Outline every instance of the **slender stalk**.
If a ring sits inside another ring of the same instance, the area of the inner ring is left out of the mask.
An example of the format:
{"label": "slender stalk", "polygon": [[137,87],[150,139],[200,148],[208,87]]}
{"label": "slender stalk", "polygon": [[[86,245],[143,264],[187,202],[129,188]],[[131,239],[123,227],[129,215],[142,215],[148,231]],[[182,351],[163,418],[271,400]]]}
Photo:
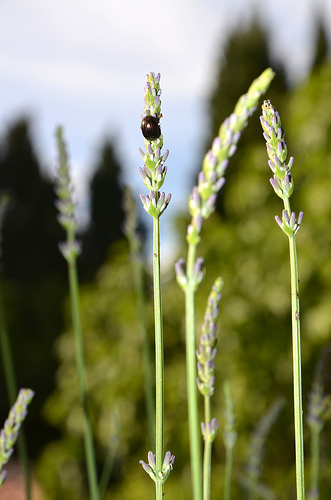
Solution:
{"label": "slender stalk", "polygon": [[114,463],[117,449],[116,445],[115,447],[109,447],[103,467],[102,473],[100,478],[99,485],[100,499],[103,499],[105,496],[111,473]]}
{"label": "slender stalk", "polygon": [[[203,500],[210,500],[211,473],[211,467],[212,445],[212,440],[206,438],[204,444],[203,469]],[[204,414],[205,422],[211,422],[211,411],[210,396],[204,396]]]}
{"label": "slender stalk", "polygon": [[80,392],[80,397],[84,415],[84,424],[85,430],[84,434],[85,452],[89,486],[91,500],[99,500],[99,494],[97,478],[96,460],[95,455],[92,429],[87,400],[87,394],[83,340],[81,325],[79,303],[79,287],[78,283],[76,261],[68,262],[69,282],[71,302],[72,318],[75,341],[76,359]]}
{"label": "slender stalk", "polygon": [[[299,296],[299,283],[297,257],[295,235],[293,234],[289,239],[290,266],[291,272],[291,298],[292,320],[292,339],[293,361],[293,380],[294,402],[295,445],[297,498],[299,500],[304,500],[305,496],[304,479],[304,456],[303,433],[302,386],[301,361],[300,321]],[[291,213],[288,199],[283,203],[288,213]]]}
{"label": "slender stalk", "polygon": [[163,485],[160,479],[162,475],[163,455],[164,411],[164,364],[163,333],[162,308],[160,274],[160,239],[159,216],[153,219],[153,273],[154,295],[154,310],[155,332],[155,365],[156,387],[156,476],[156,500],[162,500],[163,496]]}
{"label": "slender stalk", "polygon": [[196,248],[195,244],[189,244],[188,248],[187,269],[188,285],[185,290],[186,330],[186,356],[187,378],[188,408],[189,431],[190,441],[191,466],[192,470],[191,476],[193,495],[194,500],[202,500],[202,469],[201,446],[201,435],[199,418],[198,397],[198,393],[196,383],[197,378],[196,357],[195,320],[195,308],[194,304],[195,290],[193,279]]}
{"label": "slender stalk", "polygon": [[284,208],[281,221],[277,215],[276,221],[283,231],[288,236],[289,242],[291,293],[292,336],[293,370],[294,423],[295,427],[296,486],[297,492],[297,500],[304,500],[305,496],[304,477],[303,419],[302,414],[302,387],[301,364],[300,325],[299,288],[298,268],[295,236],[300,227],[304,215],[301,211],[297,219],[295,213],[291,211],[289,199],[294,189],[291,171],[294,159],[292,156],[286,164],[287,154],[287,146],[284,138],[285,134],[281,126],[280,116],[269,100],[264,100],[262,107],[262,115],[260,119],[266,143],[269,160],[268,164],[274,174],[270,181],[275,193],[283,200]]}
{"label": "slender stalk", "polygon": [[208,298],[198,350],[196,351],[198,376],[197,381],[198,388],[204,399],[204,421],[201,425],[201,430],[204,441],[203,474],[203,500],[209,500],[211,487],[211,466],[212,444],[216,436],[219,425],[216,418],[211,418],[211,401],[210,399],[214,392],[214,387],[216,366],[214,361],[217,353],[216,345],[217,341],[216,335],[217,331],[217,323],[219,315],[219,304],[222,296],[221,292],[223,285],[223,281],[220,276],[215,280]]}
{"label": "slender stalk", "polygon": [[311,441],[310,452],[311,456],[310,471],[310,484],[308,496],[309,500],[319,500],[319,469],[320,461],[319,457],[320,449],[320,429],[315,428],[311,428]]}
{"label": "slender stalk", "polygon": [[232,477],[233,459],[233,449],[232,447],[230,448],[226,448],[225,470],[225,474],[224,495],[224,500],[230,500],[231,496],[231,481]]}
{"label": "slender stalk", "polygon": [[230,500],[231,496],[231,482],[232,476],[233,454],[233,449],[236,441],[237,435],[235,428],[236,414],[235,416],[234,403],[230,384],[226,381],[223,386],[224,391],[225,409],[225,427],[223,437],[226,451],[225,466],[224,500]]}
{"label": "slender stalk", "polygon": [[86,462],[90,495],[91,500],[99,500],[99,492],[97,478],[97,470],[93,439],[92,427],[90,417],[87,398],[87,390],[84,353],[82,328],[81,327],[79,300],[79,286],[77,272],[77,258],[80,252],[80,244],[75,240],[75,235],[77,224],[74,213],[75,205],[71,197],[72,190],[71,188],[67,154],[61,128],[59,127],[56,132],[57,143],[59,156],[59,163],[58,174],[56,180],[56,191],[58,196],[57,205],[59,212],[58,220],[65,230],[67,237],[67,241],[59,244],[60,250],[67,262],[68,266],[68,274],[72,316],[72,320],[75,343],[76,360],[80,399],[83,411],[84,421],[84,441]]}
{"label": "slender stalk", "polygon": [[241,96],[236,105],[233,112],[221,125],[218,136],[214,139],[211,150],[206,154],[202,164],[202,168],[198,176],[198,184],[193,188],[189,201],[189,210],[192,220],[188,227],[186,239],[188,244],[188,251],[186,271],[184,259],[179,259],[175,265],[177,281],[185,293],[186,321],[186,346],[189,428],[191,460],[191,478],[193,490],[193,500],[202,500],[202,472],[201,447],[199,435],[199,427],[197,389],[195,385],[196,372],[195,363],[195,329],[194,294],[203,278],[202,263],[198,258],[195,263],[196,248],[201,238],[200,236],[204,219],[208,219],[214,210],[218,192],[224,184],[225,180],[224,174],[231,156],[235,153],[238,141],[248,122],[248,118],[252,115],[256,108],[261,95],[265,92],[274,76],[273,71],[269,67],[250,86],[247,93]]}
{"label": "slender stalk", "polygon": [[164,164],[168,156],[168,151],[161,156],[161,149],[164,143],[159,121],[162,116],[160,95],[161,91],[159,83],[160,75],[152,72],[147,75],[147,81],[145,89],[145,97],[144,116],[141,123],[141,129],[145,140],[146,154],[140,148],[140,153],[144,163],[144,167],[138,170],[145,185],[149,190],[149,194],[145,197],[141,193],[140,197],[144,208],[153,218],[153,270],[154,304],[155,342],[156,411],[155,415],[156,439],[156,448],[155,456],[151,450],[148,454],[148,464],[141,460],[140,463],[145,471],[149,474],[155,483],[157,500],[163,500],[163,485],[172,470],[175,457],[169,450],[163,460],[164,407],[164,358],[161,284],[160,261],[160,232],[159,221],[160,217],[167,207],[171,198],[170,193],[166,197],[164,192],[159,191],[164,182],[167,170]]}

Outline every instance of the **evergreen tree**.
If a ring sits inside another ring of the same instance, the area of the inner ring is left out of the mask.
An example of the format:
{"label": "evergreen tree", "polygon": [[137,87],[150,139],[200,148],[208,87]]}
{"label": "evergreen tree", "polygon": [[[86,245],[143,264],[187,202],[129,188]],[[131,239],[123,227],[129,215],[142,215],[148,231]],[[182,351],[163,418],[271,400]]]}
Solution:
{"label": "evergreen tree", "polygon": [[312,62],[312,71],[319,69],[327,59],[328,55],[328,44],[327,33],[325,25],[322,18],[316,24],[315,47],[315,51]]}
{"label": "evergreen tree", "polygon": [[[5,217],[2,230],[2,252],[1,257],[5,319],[10,336],[14,359],[18,386],[30,387],[35,390],[36,396],[30,410],[28,425],[30,429],[29,436],[33,440],[32,453],[48,438],[49,429],[41,419],[41,410],[45,397],[53,389],[56,364],[53,355],[53,343],[63,326],[63,298],[66,292],[66,268],[57,246],[63,235],[56,219],[55,198],[52,183],[41,172],[41,167],[32,143],[30,131],[30,122],[26,119],[21,119],[12,125],[0,142],[0,191],[9,193],[11,202]],[[0,408],[7,408],[8,404],[5,390],[1,390]],[[0,420],[4,420],[6,414],[0,414]],[[5,387],[3,379],[0,386]]]}
{"label": "evergreen tree", "polygon": [[41,167],[31,142],[29,120],[21,119],[11,127],[0,145],[0,190],[9,192],[11,200],[11,205],[6,217],[3,230],[3,264],[5,276],[12,278],[21,282],[34,281],[50,269],[54,270],[65,269],[58,251],[57,242],[63,237],[56,219],[55,199],[52,182],[41,174]]}
{"label": "evergreen tree", "polygon": [[82,254],[79,260],[80,270],[80,275],[83,280],[90,280],[106,258],[108,249],[112,243],[123,237],[123,232],[122,228],[124,220],[124,215],[122,203],[123,195],[123,191],[120,182],[121,167],[115,153],[114,146],[110,140],[106,140],[101,149],[95,171],[90,184],[91,198],[91,222],[85,233],[79,235],[83,245]]}

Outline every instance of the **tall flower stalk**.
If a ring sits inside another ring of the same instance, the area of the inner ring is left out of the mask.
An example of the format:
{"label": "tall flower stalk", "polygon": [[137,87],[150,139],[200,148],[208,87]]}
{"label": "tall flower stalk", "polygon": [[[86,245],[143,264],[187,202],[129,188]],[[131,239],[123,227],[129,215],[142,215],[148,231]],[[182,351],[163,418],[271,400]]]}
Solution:
{"label": "tall flower stalk", "polygon": [[224,500],[231,500],[231,481],[232,477],[233,455],[233,450],[237,437],[237,433],[235,427],[236,420],[236,416],[234,408],[234,402],[230,385],[228,381],[225,381],[223,387],[224,392],[225,410],[225,427],[223,435],[223,439],[226,451],[225,466],[225,474],[224,497],[223,495]]}
{"label": "tall flower stalk", "polygon": [[91,500],[99,500],[99,491],[97,477],[96,459],[95,454],[91,421],[88,406],[83,339],[80,316],[79,297],[79,288],[76,262],[80,252],[80,245],[76,238],[76,232],[77,224],[74,212],[75,208],[75,204],[72,198],[72,191],[66,147],[63,138],[62,128],[58,128],[56,132],[57,143],[59,158],[58,174],[56,180],[56,192],[58,196],[57,205],[59,212],[58,220],[66,232],[67,237],[66,242],[60,243],[59,247],[62,254],[67,262],[71,303],[72,319],[75,341],[76,358],[80,397],[84,418],[84,435],[85,453],[88,477],[90,496]]}
{"label": "tall flower stalk", "polygon": [[214,139],[211,150],[205,156],[202,165],[202,169],[198,176],[198,185],[194,187],[189,199],[189,211],[192,218],[190,225],[188,226],[186,239],[188,244],[187,260],[179,259],[175,265],[177,281],[185,294],[186,326],[186,355],[187,377],[188,407],[191,463],[191,472],[193,495],[194,500],[202,500],[202,472],[201,441],[198,411],[198,397],[196,384],[197,372],[195,356],[196,348],[195,317],[195,293],[203,278],[203,258],[196,257],[197,247],[201,238],[201,232],[204,219],[208,219],[215,208],[217,194],[225,182],[224,174],[231,156],[235,153],[240,136],[247,124],[249,118],[256,109],[261,96],[268,88],[274,76],[274,72],[269,67],[252,83],[247,93],[241,96],[235,107],[234,111],[221,125],[218,136]]}
{"label": "tall flower stalk", "polygon": [[211,397],[214,392],[215,373],[216,367],[214,360],[217,353],[216,345],[217,341],[216,335],[217,331],[217,323],[219,315],[219,305],[221,298],[221,292],[223,285],[223,280],[219,276],[214,283],[208,299],[200,340],[199,347],[196,354],[198,362],[197,366],[198,372],[198,377],[197,382],[199,390],[204,399],[204,421],[201,426],[204,443],[203,470],[203,500],[210,500],[211,474],[211,466],[212,444],[216,436],[219,425],[216,418],[211,418]]}
{"label": "tall flower stalk", "polygon": [[277,419],[280,412],[284,405],[284,401],[282,398],[278,398],[271,406],[259,421],[254,431],[249,448],[248,459],[246,470],[246,476],[242,481],[248,492],[248,500],[256,500],[260,499],[263,492],[263,497],[270,500],[275,498],[274,494],[266,485],[262,484],[260,480],[262,469],[262,461],[264,456],[265,446],[265,442],[273,424]]}
{"label": "tall flower stalk", "polygon": [[270,182],[276,194],[283,200],[284,206],[282,213],[282,220],[276,215],[275,220],[288,238],[289,243],[291,285],[292,334],[293,370],[294,413],[295,435],[296,477],[297,500],[305,500],[304,473],[303,419],[302,414],[302,391],[301,358],[300,319],[299,296],[299,284],[296,242],[295,236],[299,229],[303,218],[303,212],[300,212],[297,219],[295,213],[291,211],[289,199],[293,191],[294,187],[291,171],[294,159],[292,156],[287,163],[287,146],[284,138],[285,134],[281,126],[280,116],[269,100],[264,100],[262,107],[262,115],[260,119],[269,159],[268,163],[273,175]]}
{"label": "tall flower stalk", "polygon": [[163,329],[161,288],[160,253],[160,217],[167,207],[170,201],[171,195],[165,196],[164,192],[159,191],[164,182],[167,170],[164,164],[168,156],[168,151],[162,156],[161,151],[163,141],[159,121],[161,117],[161,103],[160,74],[148,73],[145,91],[145,102],[142,119],[141,127],[145,140],[146,154],[140,148],[140,153],[144,164],[144,168],[139,168],[139,172],[145,185],[149,191],[147,196],[140,195],[144,209],[153,217],[153,276],[154,298],[155,346],[155,369],[156,389],[155,456],[151,450],[148,454],[148,464],[141,460],[140,462],[144,469],[155,482],[156,500],[163,500],[163,486],[172,468],[175,457],[168,451],[163,459],[164,421],[164,362]]}

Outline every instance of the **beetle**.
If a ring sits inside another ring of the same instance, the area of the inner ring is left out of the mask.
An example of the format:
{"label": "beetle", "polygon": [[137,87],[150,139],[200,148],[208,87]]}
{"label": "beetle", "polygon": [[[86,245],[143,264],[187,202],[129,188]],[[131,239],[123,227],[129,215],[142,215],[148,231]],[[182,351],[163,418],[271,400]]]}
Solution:
{"label": "beetle", "polygon": [[151,141],[155,140],[159,138],[161,134],[161,128],[160,130],[159,120],[160,116],[146,115],[143,119],[141,123],[141,128],[143,136],[149,141]]}

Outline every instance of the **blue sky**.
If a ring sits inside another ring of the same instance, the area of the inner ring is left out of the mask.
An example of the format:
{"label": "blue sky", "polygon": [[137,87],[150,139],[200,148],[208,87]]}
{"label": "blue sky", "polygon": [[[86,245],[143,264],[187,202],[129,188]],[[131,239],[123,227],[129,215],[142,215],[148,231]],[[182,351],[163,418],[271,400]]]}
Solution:
{"label": "blue sky", "polygon": [[214,82],[216,61],[223,45],[232,29],[248,22],[253,11],[257,12],[270,34],[273,54],[284,61],[292,79],[300,79],[309,65],[315,16],[321,11],[331,32],[331,2],[327,0],[176,0],[58,0],[54,2],[42,0],[2,0],[0,6],[0,131],[5,130],[9,123],[25,113],[33,117],[34,135],[40,157],[51,170],[55,166],[54,130],[59,123],[64,126],[70,154],[77,195],[83,214],[86,203],[85,188],[89,169],[104,136],[114,137],[125,172],[125,182],[130,184],[137,193],[145,191],[137,170],[141,163],[138,148],[144,146],[139,126],[143,103],[143,91],[146,73],[150,71],[161,72],[163,120],[162,127],[166,149],[171,150],[167,164],[169,170],[164,189],[173,193],[173,200],[169,208],[174,215],[187,198],[192,180],[192,169],[196,167],[195,155],[201,155],[201,133],[206,125],[205,104]]}

